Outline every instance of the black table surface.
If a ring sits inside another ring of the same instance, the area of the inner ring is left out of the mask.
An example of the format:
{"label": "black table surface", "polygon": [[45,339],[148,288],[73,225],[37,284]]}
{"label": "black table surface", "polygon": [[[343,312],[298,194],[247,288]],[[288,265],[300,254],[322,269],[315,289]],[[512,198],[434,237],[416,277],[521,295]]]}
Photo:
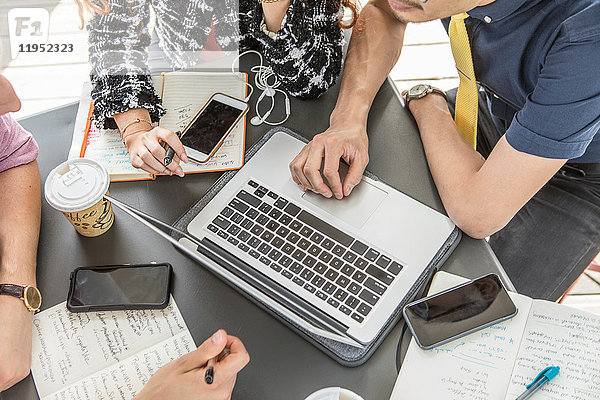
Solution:
{"label": "black table surface", "polygon": [[[170,244],[116,208],[116,222],[108,232],[97,238],[88,238],[78,235],[61,213],[53,209],[43,200],[37,274],[38,285],[44,297],[42,310],[66,301],[70,273],[76,266],[126,263],[169,262],[174,266],[172,293],[197,345],[220,327],[242,339],[251,355],[251,362],[239,375],[233,399],[301,400],[318,389],[330,386],[347,387],[369,400],[389,399],[396,377],[396,352],[401,334],[400,323],[370,359],[360,367],[350,368],[341,366],[203,268],[180,253]],[[370,163],[367,168],[382,180],[440,212],[444,211],[427,166],[419,135],[411,116],[402,106],[393,83],[388,80],[378,93],[369,116]],[[110,195],[171,224],[198,200],[218,177],[220,173],[205,173],[179,177],[159,177],[153,181],[111,183]],[[40,147],[38,162],[43,183],[50,170],[66,159],[71,141],[77,105],[73,104],[36,115],[20,121],[23,126],[33,133]],[[489,272],[497,272],[508,286],[512,286],[487,243],[463,235],[463,240],[442,268],[447,271],[473,278]],[[292,115],[285,125],[308,138],[326,129],[337,97],[339,85],[317,100],[307,101],[291,99]],[[38,398],[31,376],[2,394],[2,400],[25,400]],[[270,127],[264,125],[257,127],[247,123],[247,148],[257,141]],[[275,120],[281,115],[283,106],[282,100],[271,117]]]}

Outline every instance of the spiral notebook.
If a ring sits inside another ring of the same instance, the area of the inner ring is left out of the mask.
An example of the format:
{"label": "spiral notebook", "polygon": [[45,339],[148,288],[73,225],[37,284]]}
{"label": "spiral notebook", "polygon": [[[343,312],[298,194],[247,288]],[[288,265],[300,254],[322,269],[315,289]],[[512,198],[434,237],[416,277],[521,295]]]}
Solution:
{"label": "spiral notebook", "polygon": [[[246,94],[246,85],[242,82],[247,81],[247,74],[243,73],[177,72],[173,72],[152,77],[156,91],[160,96],[167,111],[166,115],[160,120],[159,125],[173,131],[181,130],[214,93],[223,93],[238,98],[244,98]],[[93,110],[90,82],[85,82],[75,124],[69,159],[80,157],[90,158],[97,161],[108,169],[112,182],[155,179],[155,176],[131,165],[128,152],[122,141],[120,132],[116,129],[100,129],[91,118]],[[181,165],[185,173],[214,172],[241,168],[244,160],[245,140],[245,118],[233,129],[221,147],[207,163],[201,164],[190,163]]]}

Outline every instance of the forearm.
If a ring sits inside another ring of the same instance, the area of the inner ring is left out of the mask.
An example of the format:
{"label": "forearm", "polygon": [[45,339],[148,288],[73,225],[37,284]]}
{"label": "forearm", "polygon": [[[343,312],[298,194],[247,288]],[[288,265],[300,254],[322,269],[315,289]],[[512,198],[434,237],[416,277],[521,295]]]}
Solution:
{"label": "forearm", "polygon": [[518,151],[510,145],[505,136],[501,137],[485,161],[463,138],[449,113],[445,98],[436,94],[431,94],[421,99],[410,101],[409,107],[418,125],[430,170],[443,203],[449,216],[459,228],[472,237],[481,238],[489,236],[503,228],[524,205],[545,185],[567,160],[541,157]]}
{"label": "forearm", "polygon": [[281,25],[284,17],[291,3],[291,0],[280,0],[280,1],[269,3],[262,3],[263,13],[265,21],[267,28],[270,32],[277,32],[281,29]]}
{"label": "forearm", "polygon": [[148,27],[150,20],[150,2],[143,0],[126,1],[110,1],[110,11],[106,16],[94,13],[87,26],[89,47],[89,63],[91,67],[92,98],[94,105],[93,112],[96,124],[101,128],[116,128],[112,115],[124,112],[132,108],[143,107],[149,111],[153,119],[157,120],[164,115],[165,111],[155,90],[148,66],[148,48],[152,39]]}
{"label": "forearm", "polygon": [[367,116],[373,100],[382,84],[400,56],[406,25],[396,20],[389,9],[386,1],[375,1],[371,0],[362,10],[357,26],[354,31],[350,42],[337,104],[331,116],[331,124],[339,120],[349,120],[366,126]]}
{"label": "forearm", "polygon": [[19,166],[0,173],[0,229],[0,283],[30,284],[35,285],[35,274],[37,250],[39,235],[41,207],[40,180],[37,162],[35,161],[28,164]]}
{"label": "forearm", "polygon": [[[126,144],[129,142],[128,138],[139,131],[148,131],[152,129],[152,124],[148,122],[151,118],[149,112],[144,108],[134,108],[136,109],[131,109],[124,112],[113,115],[113,117],[123,137]],[[136,119],[140,119],[140,123],[133,123]]]}
{"label": "forearm", "polygon": [[[484,164],[484,160],[479,153],[469,146],[460,133],[450,113],[443,97],[436,94],[431,94],[422,99],[410,101],[410,107],[418,126],[430,170],[443,203],[451,219],[463,229],[470,230],[468,221],[472,220],[472,215],[487,212],[482,205],[489,204],[484,201],[485,190],[477,188],[477,175]],[[468,232],[475,236],[475,232]]]}

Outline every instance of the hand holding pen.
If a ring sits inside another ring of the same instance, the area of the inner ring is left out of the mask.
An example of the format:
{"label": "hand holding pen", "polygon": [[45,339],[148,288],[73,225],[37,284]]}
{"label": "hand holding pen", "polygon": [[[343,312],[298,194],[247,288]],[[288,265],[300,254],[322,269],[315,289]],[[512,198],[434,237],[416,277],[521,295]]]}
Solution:
{"label": "hand holding pen", "polygon": [[[164,159],[164,163],[165,167],[169,167],[167,166],[172,162],[173,158],[175,155],[175,151],[171,146],[167,145],[166,152]],[[176,134],[179,139],[181,138],[181,131],[177,131]]]}
{"label": "hand holding pen", "polygon": [[208,361],[204,379],[207,384],[212,384],[214,381],[214,367],[216,363],[222,360],[230,354],[230,349],[226,347],[218,356],[212,358]]}
{"label": "hand holding pen", "polygon": [[[128,150],[131,163],[133,167],[138,168],[155,175],[171,175],[175,174],[181,177],[185,176],[179,164],[179,159],[187,163],[187,156],[183,145],[175,133],[167,129],[158,126],[150,129],[137,132],[133,132],[125,136],[123,140]],[[172,158],[172,162],[166,167],[163,162],[166,152],[165,146],[172,147],[177,155]]]}
{"label": "hand holding pen", "polygon": [[[165,149],[165,155],[163,161],[163,163],[166,168],[166,170],[170,170],[169,166],[172,162],[176,156],[176,150],[171,146],[167,142],[167,146]],[[183,158],[182,161],[187,162],[187,156],[184,149],[182,143],[181,145],[180,141],[177,147],[181,147],[183,150],[181,153]],[[182,168],[178,164],[176,172],[182,178],[184,175]],[[182,132],[178,130],[175,134],[180,140]]]}
{"label": "hand holding pen", "polygon": [[[219,330],[210,338],[203,343],[195,350],[165,365],[154,374],[134,400],[159,399],[198,400],[212,400],[230,398],[235,384],[237,374],[249,362],[249,356],[242,342],[236,337],[228,335],[224,330]],[[204,381],[209,361],[219,357],[227,347],[229,355],[218,360],[213,366],[213,383],[209,385]]]}

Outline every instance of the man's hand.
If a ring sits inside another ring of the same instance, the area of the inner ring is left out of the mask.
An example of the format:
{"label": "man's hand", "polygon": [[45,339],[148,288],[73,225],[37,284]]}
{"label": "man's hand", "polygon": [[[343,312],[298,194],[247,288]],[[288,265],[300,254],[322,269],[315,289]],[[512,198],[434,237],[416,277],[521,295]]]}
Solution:
{"label": "man's hand", "polygon": [[[353,31],[345,63],[343,75],[337,102],[330,119],[330,128],[313,139],[290,164],[292,178],[303,190],[308,189],[328,197],[334,195],[338,199],[348,196],[361,179],[369,160],[366,127],[369,109],[379,89],[398,59],[402,46],[406,24],[396,19],[387,0],[370,0],[362,10],[357,25],[364,27]],[[339,163],[341,157],[351,166],[342,183],[339,175]],[[322,166],[325,182],[321,175]]]}
{"label": "man's hand", "polygon": [[33,313],[28,311],[22,300],[11,296],[3,295],[0,298],[0,321],[2,321],[2,326],[0,330],[0,392],[4,391],[28,376],[30,371]]}
{"label": "man's hand", "polygon": [[[363,124],[345,125],[339,126],[332,124],[328,130],[315,136],[312,141],[307,144],[289,166],[293,180],[304,190],[308,189],[329,198],[333,195],[338,199],[349,195],[354,187],[359,184],[369,160],[368,151],[368,138]],[[342,183],[339,173],[340,157],[351,166]]]}
{"label": "man's hand", "polygon": [[[177,400],[223,400],[230,399],[235,383],[237,374],[249,361],[249,356],[241,341],[237,338],[229,335],[223,330],[219,330],[209,339],[204,342],[199,348],[160,368],[151,378],[142,390],[135,398],[135,400],[166,400],[170,399]],[[204,377],[208,360],[219,355],[226,346],[230,349],[230,354],[215,364],[214,369],[214,381],[210,385],[205,383]]]}

